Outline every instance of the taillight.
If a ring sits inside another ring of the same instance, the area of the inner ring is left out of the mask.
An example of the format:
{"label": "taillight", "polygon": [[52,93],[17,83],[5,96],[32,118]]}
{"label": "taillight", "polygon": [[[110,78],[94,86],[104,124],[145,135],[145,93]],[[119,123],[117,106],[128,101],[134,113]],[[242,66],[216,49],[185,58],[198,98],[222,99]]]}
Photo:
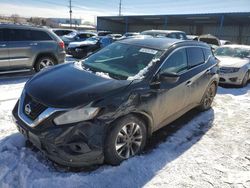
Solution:
{"label": "taillight", "polygon": [[61,49],[65,49],[65,46],[63,41],[59,42],[58,44]]}

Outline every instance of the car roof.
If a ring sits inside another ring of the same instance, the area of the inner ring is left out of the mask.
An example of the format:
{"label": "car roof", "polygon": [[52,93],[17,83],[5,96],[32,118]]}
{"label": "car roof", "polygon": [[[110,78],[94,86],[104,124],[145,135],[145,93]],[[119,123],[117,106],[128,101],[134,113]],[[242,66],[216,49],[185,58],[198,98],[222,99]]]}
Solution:
{"label": "car roof", "polygon": [[97,34],[93,32],[83,31],[76,31],[77,34],[88,34],[97,35]]}
{"label": "car roof", "polygon": [[172,33],[186,33],[184,31],[174,30],[145,30],[147,31],[142,31],[142,33],[145,32],[158,33],[163,33],[167,34]]}
{"label": "car roof", "polygon": [[77,31],[74,29],[69,29],[65,28],[67,29],[61,28],[52,28],[53,31],[63,30],[64,31]]}
{"label": "car roof", "polygon": [[40,26],[25,25],[19,24],[0,24],[0,28],[4,28],[19,29],[32,29],[41,30],[45,29],[48,30],[48,28]]}
{"label": "car roof", "polygon": [[250,46],[249,45],[245,45],[233,44],[227,44],[229,45],[224,45],[220,47],[227,47],[236,48],[240,48],[249,49],[250,51]]}
{"label": "car roof", "polygon": [[160,50],[166,50],[170,47],[176,44],[181,44],[202,46],[207,48],[211,48],[205,43],[196,41],[188,40],[184,40],[168,38],[128,38],[130,39],[125,39],[117,42],[122,43],[129,44],[138,46]]}

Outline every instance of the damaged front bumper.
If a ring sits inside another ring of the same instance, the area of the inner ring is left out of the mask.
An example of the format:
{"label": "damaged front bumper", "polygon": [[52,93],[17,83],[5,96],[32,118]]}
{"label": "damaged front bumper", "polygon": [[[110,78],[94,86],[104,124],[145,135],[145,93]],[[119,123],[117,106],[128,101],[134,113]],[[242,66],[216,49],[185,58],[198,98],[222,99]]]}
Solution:
{"label": "damaged front bumper", "polygon": [[52,116],[46,119],[42,122],[36,127],[30,127],[21,120],[18,115],[18,102],[13,111],[13,119],[20,133],[21,133],[35,146],[45,154],[48,158],[57,163],[64,166],[75,167],[81,167],[90,166],[95,164],[99,164],[103,163],[104,159],[103,150],[105,130],[105,124],[100,121],[95,120],[67,125],[55,125],[52,121],[54,117]]}

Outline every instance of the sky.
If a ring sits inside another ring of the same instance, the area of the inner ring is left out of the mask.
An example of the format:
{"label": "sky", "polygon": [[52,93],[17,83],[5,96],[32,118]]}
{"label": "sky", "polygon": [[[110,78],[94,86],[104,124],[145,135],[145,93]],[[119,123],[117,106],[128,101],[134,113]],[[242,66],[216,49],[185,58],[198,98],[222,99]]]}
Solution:
{"label": "sky", "polygon": [[[250,0],[182,0],[122,0],[122,15],[162,14],[178,14],[201,13],[235,12],[250,12]],[[65,18],[69,17],[69,0],[4,0],[0,0],[0,15],[6,15],[17,14],[21,16],[28,17],[47,17]],[[109,16],[118,15],[119,1],[121,0],[72,0],[73,18],[78,18],[95,23],[96,17],[99,16]]]}

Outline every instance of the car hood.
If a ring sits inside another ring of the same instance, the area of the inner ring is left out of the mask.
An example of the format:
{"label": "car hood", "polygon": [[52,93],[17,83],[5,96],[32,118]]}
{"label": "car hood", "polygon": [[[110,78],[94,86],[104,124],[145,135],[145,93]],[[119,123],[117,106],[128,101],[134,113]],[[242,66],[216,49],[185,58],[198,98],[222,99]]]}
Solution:
{"label": "car hood", "polygon": [[98,41],[82,41],[80,42],[71,42],[68,47],[69,48],[73,48],[83,46],[95,45],[97,42]]}
{"label": "car hood", "polygon": [[131,81],[123,80],[118,80],[106,78],[102,77],[90,72],[81,69],[79,64],[73,63],[68,63],[66,64],[60,65],[53,68],[49,68],[49,70],[45,70],[39,73],[35,76],[29,80],[25,86],[25,92],[29,95],[34,99],[49,107],[62,108],[73,108],[78,106],[87,104],[91,102],[113,94],[125,88],[130,85]]}
{"label": "car hood", "polygon": [[239,68],[246,65],[246,64],[250,62],[248,61],[250,60],[241,58],[233,57],[228,57],[216,56],[217,60],[218,58],[220,62],[219,61],[219,66],[222,67],[230,67]]}

